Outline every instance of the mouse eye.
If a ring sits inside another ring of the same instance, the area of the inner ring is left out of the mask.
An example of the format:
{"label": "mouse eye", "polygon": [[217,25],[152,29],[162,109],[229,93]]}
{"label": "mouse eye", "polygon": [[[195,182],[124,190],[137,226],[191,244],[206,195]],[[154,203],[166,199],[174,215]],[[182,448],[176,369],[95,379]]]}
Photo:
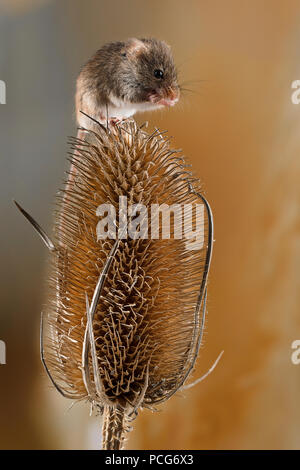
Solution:
{"label": "mouse eye", "polygon": [[122,58],[123,57],[127,57],[127,56],[126,52],[122,52],[124,53],[121,53]]}
{"label": "mouse eye", "polygon": [[162,79],[164,76],[164,74],[162,70],[160,69],[156,69],[155,68],[154,73],[155,78]]}

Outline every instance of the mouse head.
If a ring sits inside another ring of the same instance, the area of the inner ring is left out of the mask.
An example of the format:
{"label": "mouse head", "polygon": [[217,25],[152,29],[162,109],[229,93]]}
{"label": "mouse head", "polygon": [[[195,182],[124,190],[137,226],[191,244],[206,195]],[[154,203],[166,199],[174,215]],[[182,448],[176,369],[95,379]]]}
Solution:
{"label": "mouse head", "polygon": [[133,80],[132,81],[131,102],[148,102],[158,106],[173,106],[178,101],[180,92],[177,80],[177,73],[170,48],[165,42],[155,39],[134,39],[129,40],[121,53],[123,60],[127,62],[128,72],[132,73]]}

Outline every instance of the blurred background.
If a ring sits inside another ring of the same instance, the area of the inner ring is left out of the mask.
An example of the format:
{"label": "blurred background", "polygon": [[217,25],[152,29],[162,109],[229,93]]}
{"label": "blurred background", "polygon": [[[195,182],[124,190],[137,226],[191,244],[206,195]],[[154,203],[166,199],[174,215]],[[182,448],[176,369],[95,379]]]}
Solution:
{"label": "blurred background", "polygon": [[291,103],[291,82],[300,78],[300,5],[298,0],[195,0],[133,1],[71,0],[0,0],[0,79],[5,81],[7,89],[6,104],[0,104],[1,174],[0,197],[1,219],[1,292],[0,337],[7,346],[7,365],[0,365],[0,449],[95,449],[100,447],[100,417],[89,417],[89,405],[71,403],[57,394],[46,377],[39,359],[39,319],[45,298],[43,290],[47,263],[46,249],[12,204],[12,197],[17,200],[51,233],[54,196],[62,184],[68,148],[66,136],[75,135],[74,102],[75,81],[81,65],[105,42],[135,36],[153,36],[167,41],[172,47],[180,72],[180,79],[189,90],[173,110],[138,116],[138,120],[167,130],[174,136],[173,145],[183,149],[201,180],[214,212],[216,241],[209,282],[208,315],[205,336],[193,378],[204,374],[224,348],[224,355],[214,372],[201,384],[172,398],[156,414],[145,410],[140,413],[129,436],[127,449],[300,449],[300,367],[291,363],[291,342],[300,338],[300,242],[299,234],[300,106]]}

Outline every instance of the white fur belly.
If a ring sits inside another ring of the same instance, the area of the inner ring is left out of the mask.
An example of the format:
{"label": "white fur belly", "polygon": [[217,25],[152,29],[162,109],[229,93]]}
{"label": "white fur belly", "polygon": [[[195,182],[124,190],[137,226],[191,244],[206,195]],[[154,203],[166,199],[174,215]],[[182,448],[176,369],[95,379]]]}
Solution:
{"label": "white fur belly", "polygon": [[112,106],[108,106],[108,117],[110,118],[114,118],[121,119],[119,120],[125,119],[134,115],[136,111],[135,107],[131,104],[126,105],[121,107]]}
{"label": "white fur belly", "polygon": [[111,95],[110,100],[112,104],[108,106],[108,110],[109,118],[115,117],[118,119],[125,119],[132,116],[137,112],[143,112],[152,110],[157,109],[163,106],[147,102],[143,103],[127,103]]}
{"label": "white fur belly", "polygon": [[[142,112],[149,111],[163,107],[163,106],[148,102],[144,103],[127,103],[111,95],[109,98],[111,103],[107,106],[99,107],[93,97],[87,94],[85,95],[83,111],[90,116],[98,121],[102,123],[106,123],[106,121],[114,118],[120,120],[128,118],[132,116],[137,112]],[[79,125],[88,129],[91,125],[91,120],[86,116],[80,113],[78,113],[77,117]]]}

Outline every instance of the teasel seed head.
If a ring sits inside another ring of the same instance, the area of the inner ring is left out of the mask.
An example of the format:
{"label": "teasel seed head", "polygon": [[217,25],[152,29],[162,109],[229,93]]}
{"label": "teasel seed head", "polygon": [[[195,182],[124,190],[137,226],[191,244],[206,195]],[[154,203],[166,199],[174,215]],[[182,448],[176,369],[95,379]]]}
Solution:
{"label": "teasel seed head", "polygon": [[[87,399],[104,414],[103,435],[103,448],[118,449],[124,445],[124,437],[130,422],[142,407],[151,408],[166,400],[182,387],[194,366],[202,336],[205,306],[206,284],[212,248],[212,220],[209,206],[201,194],[200,183],[192,175],[179,151],[171,150],[168,139],[157,130],[150,135],[131,120],[118,125],[112,130],[99,125],[83,131],[84,139],[72,139],[72,165],[67,186],[57,197],[54,246],[52,252],[49,300],[43,322],[42,358],[52,382],[63,395],[76,400]],[[175,216],[171,216],[170,239],[163,238],[161,226],[157,238],[150,238],[154,222],[150,217],[150,208],[152,204],[186,207],[186,222],[190,222],[190,232],[196,223],[195,204],[203,206],[203,240],[197,249],[190,249],[191,241],[184,236],[176,238],[174,224]],[[126,197],[128,206],[142,203],[148,210],[148,238],[133,239],[120,232],[120,197]],[[116,210],[116,238],[99,238],[97,231],[99,217],[98,206],[110,203]]]}

